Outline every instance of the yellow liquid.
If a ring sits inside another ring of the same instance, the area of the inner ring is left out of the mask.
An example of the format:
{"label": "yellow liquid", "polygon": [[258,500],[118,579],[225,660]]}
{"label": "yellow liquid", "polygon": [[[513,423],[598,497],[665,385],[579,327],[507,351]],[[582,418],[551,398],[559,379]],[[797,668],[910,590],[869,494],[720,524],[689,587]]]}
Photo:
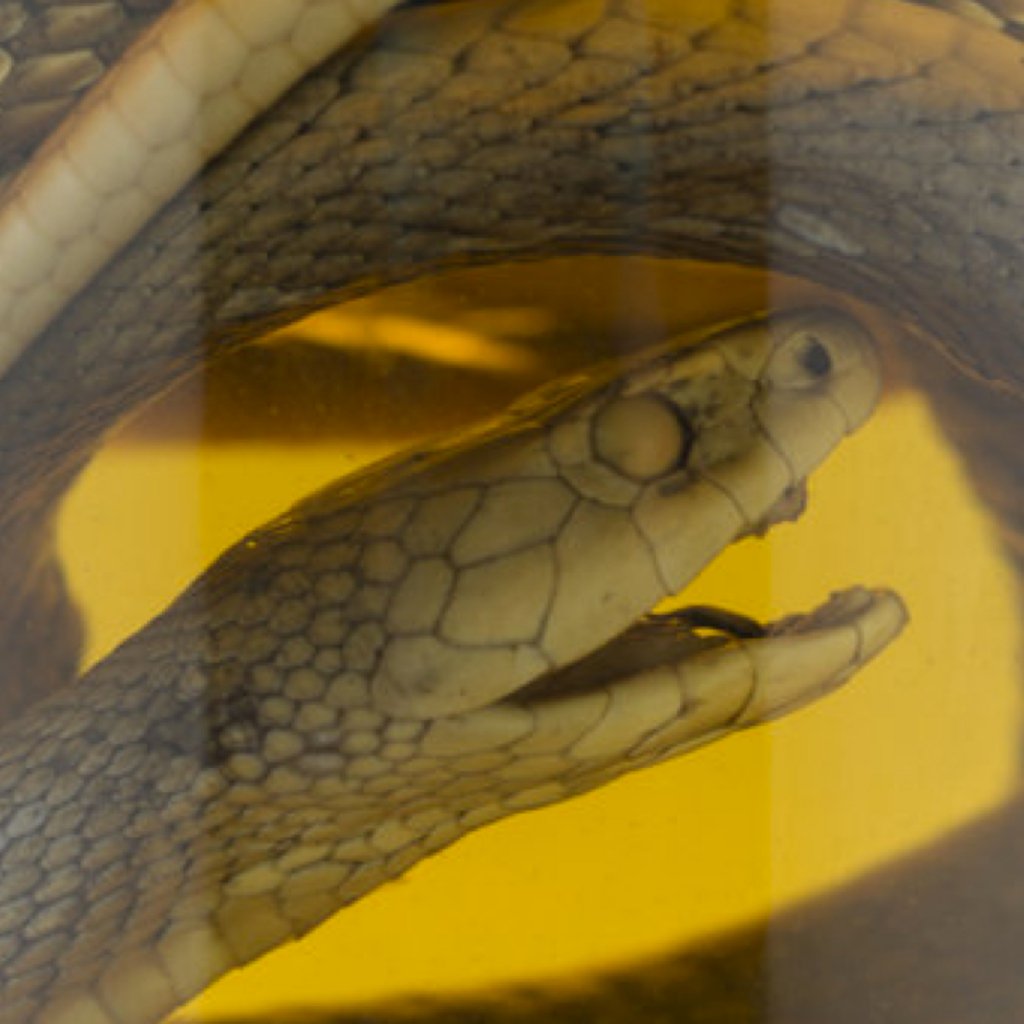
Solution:
{"label": "yellow liquid", "polygon": [[[918,397],[900,392],[888,398],[872,423],[840,450],[812,482],[810,508],[802,520],[728,552],[686,593],[687,602],[718,603],[765,620],[815,606],[832,590],[858,583],[896,588],[911,609],[912,624],[894,646],[843,690],[799,713],[558,807],[514,817],[471,836],[340,914],[307,937],[222,980],[187,1009],[189,1020],[208,1020],[288,1006],[345,1007],[412,992],[463,992],[515,980],[565,978],[661,952],[840,885],[876,865],[929,842],[1005,798],[1014,774],[1019,713],[1015,677],[1015,593],[982,511]],[[559,366],[582,362],[633,338],[736,315],[793,295],[759,275],[665,264],[591,260],[530,270],[473,275],[456,324],[439,322],[428,289],[400,291],[335,323],[336,341],[350,346],[363,337],[352,318],[372,315],[370,372],[381,391],[349,395],[337,418],[362,422],[318,441],[311,429],[251,439],[223,428],[224,417],[201,386],[121,435],[91,467],[68,504],[61,535],[74,589],[89,612],[91,657],[97,657],[148,619],[224,547],[316,486],[381,455],[425,427],[451,426],[551,372],[552,352],[478,334],[478,322],[547,331],[585,307],[580,345],[553,352]],[[416,350],[444,352],[450,368],[422,368],[427,382],[462,365],[500,371],[473,388],[435,393],[436,408],[410,411],[396,368]]]}

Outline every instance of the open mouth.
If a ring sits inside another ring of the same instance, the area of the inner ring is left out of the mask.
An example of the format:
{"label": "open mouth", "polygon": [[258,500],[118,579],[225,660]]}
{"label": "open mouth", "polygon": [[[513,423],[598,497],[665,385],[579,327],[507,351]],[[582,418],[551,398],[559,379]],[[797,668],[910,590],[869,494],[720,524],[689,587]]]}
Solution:
{"label": "open mouth", "polygon": [[608,692],[662,676],[664,685],[700,691],[705,704],[717,704],[719,728],[751,725],[790,711],[838,687],[878,654],[900,633],[908,618],[901,599],[890,591],[855,587],[834,594],[815,610],[764,623],[727,609],[697,604],[645,617],[623,633],[579,661],[541,677],[508,698],[509,703],[527,706],[603,690]]}
{"label": "open mouth", "polygon": [[543,674],[488,707],[433,721],[424,739],[425,752],[452,757],[500,748],[512,764],[502,772],[512,793],[527,780],[557,777],[560,796],[587,789],[598,779],[650,765],[793,711],[838,688],[887,647],[905,626],[908,616],[901,599],[891,591],[857,586],[835,593],[814,610],[764,624],[734,611],[696,604],[663,613],[651,613],[575,662]]}

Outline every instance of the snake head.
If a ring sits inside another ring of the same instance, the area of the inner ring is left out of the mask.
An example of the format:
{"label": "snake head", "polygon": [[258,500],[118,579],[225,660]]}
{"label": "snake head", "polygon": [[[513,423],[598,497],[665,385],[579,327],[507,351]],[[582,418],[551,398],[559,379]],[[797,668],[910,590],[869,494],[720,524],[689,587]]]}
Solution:
{"label": "snake head", "polygon": [[435,452],[397,489],[416,503],[410,524],[415,535],[437,506],[452,513],[444,540],[415,558],[389,609],[388,632],[370,682],[370,701],[388,715],[426,720],[485,708],[545,675],[564,669],[626,631],[661,600],[679,593],[730,543],[790,515],[807,477],[838,443],[868,417],[879,396],[879,373],[871,340],[858,323],[834,312],[811,311],[740,325],[687,348],[675,340],[630,365],[601,368],[519,404],[510,416],[480,433],[474,445]]}

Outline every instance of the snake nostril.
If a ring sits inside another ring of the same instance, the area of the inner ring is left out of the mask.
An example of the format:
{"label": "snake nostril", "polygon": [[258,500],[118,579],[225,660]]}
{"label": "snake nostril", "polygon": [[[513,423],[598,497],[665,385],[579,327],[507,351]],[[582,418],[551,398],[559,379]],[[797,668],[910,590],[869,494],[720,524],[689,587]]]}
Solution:
{"label": "snake nostril", "polygon": [[833,360],[828,348],[814,335],[807,335],[797,357],[800,364],[810,377],[816,380],[823,380],[830,374],[833,368]]}

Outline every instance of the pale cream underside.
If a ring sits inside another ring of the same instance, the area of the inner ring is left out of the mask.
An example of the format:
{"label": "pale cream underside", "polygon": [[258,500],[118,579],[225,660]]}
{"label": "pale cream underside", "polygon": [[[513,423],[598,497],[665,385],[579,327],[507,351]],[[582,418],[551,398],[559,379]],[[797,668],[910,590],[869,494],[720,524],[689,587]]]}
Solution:
{"label": "pale cream underside", "polygon": [[177,4],[146,33],[10,185],[0,219],[0,374],[6,371],[34,338],[87,283],[198,170],[316,65],[398,2],[391,0],[194,0]]}

